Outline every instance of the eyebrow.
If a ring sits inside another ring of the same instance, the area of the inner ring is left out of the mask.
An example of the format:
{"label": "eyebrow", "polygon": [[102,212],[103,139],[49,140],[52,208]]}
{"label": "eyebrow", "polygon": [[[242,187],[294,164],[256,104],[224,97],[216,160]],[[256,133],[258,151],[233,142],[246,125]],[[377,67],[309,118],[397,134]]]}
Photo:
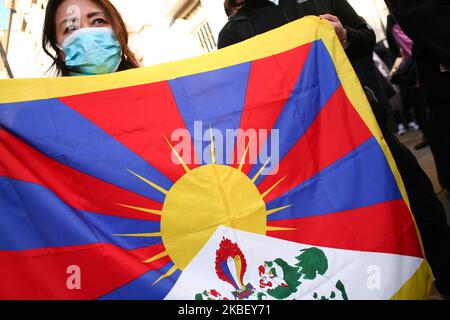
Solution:
{"label": "eyebrow", "polygon": [[[87,15],[87,18],[90,19],[96,16],[102,16],[106,18],[106,15],[104,13],[100,11],[95,11],[97,12],[92,12]],[[66,24],[68,20],[73,19],[73,17],[70,17],[65,19],[60,23],[59,27],[61,27],[65,22]]]}
{"label": "eyebrow", "polygon": [[95,12],[93,12],[88,14],[87,16],[89,19],[96,16],[101,15],[105,17],[106,17],[104,13],[99,11]]}

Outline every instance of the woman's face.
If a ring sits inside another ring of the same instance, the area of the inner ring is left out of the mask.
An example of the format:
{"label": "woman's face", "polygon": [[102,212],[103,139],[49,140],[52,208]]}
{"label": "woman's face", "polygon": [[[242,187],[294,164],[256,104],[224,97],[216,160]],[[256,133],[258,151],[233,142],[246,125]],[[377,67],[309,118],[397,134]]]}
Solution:
{"label": "woman's face", "polygon": [[81,28],[94,27],[110,27],[110,22],[102,8],[93,1],[89,0],[65,0],[57,9],[55,21],[56,27],[56,39],[59,46],[61,46],[64,40],[73,32]]}

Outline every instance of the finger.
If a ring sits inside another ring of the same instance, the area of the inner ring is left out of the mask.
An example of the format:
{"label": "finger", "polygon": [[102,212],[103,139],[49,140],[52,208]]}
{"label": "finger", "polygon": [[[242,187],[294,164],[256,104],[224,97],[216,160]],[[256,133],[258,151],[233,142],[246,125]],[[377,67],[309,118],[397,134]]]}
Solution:
{"label": "finger", "polygon": [[323,14],[325,15],[321,15],[318,17],[325,19],[329,21],[335,22],[339,22],[339,20],[336,16],[329,14]]}

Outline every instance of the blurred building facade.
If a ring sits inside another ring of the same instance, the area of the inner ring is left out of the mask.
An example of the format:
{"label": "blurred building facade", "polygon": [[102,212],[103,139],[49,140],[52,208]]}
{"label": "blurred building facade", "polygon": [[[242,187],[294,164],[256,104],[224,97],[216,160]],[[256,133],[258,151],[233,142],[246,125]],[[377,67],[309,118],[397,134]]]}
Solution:
{"label": "blurred building facade", "polygon": [[385,31],[386,27],[387,17],[389,13],[389,10],[385,4],[384,0],[348,0],[348,1],[360,16],[364,17],[372,28],[373,28],[377,36],[377,41],[381,41],[385,40],[386,36]]}
{"label": "blurred building facade", "polygon": [[44,18],[44,9],[46,4],[46,0],[14,0],[12,11],[11,27],[8,33],[7,56],[10,66],[15,77],[19,78],[28,77],[40,77],[45,76],[46,71],[50,65],[51,61],[41,50],[42,29]]}
{"label": "blurred building facade", "polygon": [[[137,56],[143,66],[148,66],[171,61],[179,60],[203,54],[216,50],[218,33],[227,21],[223,7],[223,0],[110,0],[122,14],[130,34],[130,47]],[[47,72],[51,64],[51,59],[44,54],[41,48],[42,31],[45,9],[48,0],[14,0],[14,5],[7,56],[15,77],[22,78],[52,76]],[[357,12],[366,18],[376,31],[378,40],[384,39],[383,26],[387,10],[382,0],[349,0]],[[0,68],[0,78],[3,72]]]}
{"label": "blurred building facade", "polygon": [[[130,34],[130,46],[140,59],[143,66],[147,66],[165,62],[179,60],[200,55],[217,49],[217,34],[227,21],[223,8],[222,0],[135,0],[131,1],[117,0],[111,0],[122,14]],[[132,2],[133,7],[129,7]]]}
{"label": "blurred building facade", "polygon": [[6,69],[5,60],[7,43],[7,39],[9,24],[10,9],[13,4],[11,0],[0,0],[0,79],[7,78],[8,76],[7,67]]}

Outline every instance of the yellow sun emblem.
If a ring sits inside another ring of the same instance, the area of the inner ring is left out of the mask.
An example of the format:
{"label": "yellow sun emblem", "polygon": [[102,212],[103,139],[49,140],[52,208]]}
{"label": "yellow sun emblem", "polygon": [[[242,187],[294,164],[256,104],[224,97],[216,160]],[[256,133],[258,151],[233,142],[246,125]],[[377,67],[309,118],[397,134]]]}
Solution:
{"label": "yellow sun emblem", "polygon": [[224,226],[243,231],[264,235],[269,231],[288,230],[294,229],[267,226],[267,216],[291,206],[286,206],[270,210],[266,209],[264,198],[285,179],[280,180],[265,192],[261,194],[255,183],[271,159],[269,159],[251,180],[242,170],[250,145],[250,141],[247,146],[238,169],[225,165],[216,164],[214,140],[210,129],[211,141],[211,164],[201,166],[191,170],[166,138],[167,142],[186,172],[168,191],[164,189],[142,176],[129,170],[128,171],[165,195],[165,199],[162,210],[159,211],[122,204],[117,205],[140,211],[161,215],[161,232],[144,234],[118,234],[114,236],[133,237],[161,237],[166,250],[161,253],[150,258],[143,262],[150,263],[166,256],[170,257],[174,265],[168,272],[157,280],[153,285],[174,273],[177,269],[184,270],[187,266],[207,242],[219,226]]}

